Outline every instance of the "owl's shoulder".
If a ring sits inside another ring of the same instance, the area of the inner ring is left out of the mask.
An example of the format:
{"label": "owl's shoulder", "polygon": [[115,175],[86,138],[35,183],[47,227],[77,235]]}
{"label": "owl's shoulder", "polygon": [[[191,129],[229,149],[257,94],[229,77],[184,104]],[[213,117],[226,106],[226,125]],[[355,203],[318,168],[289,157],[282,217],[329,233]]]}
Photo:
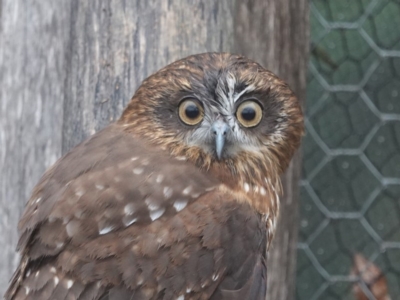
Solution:
{"label": "owl's shoulder", "polygon": [[136,209],[138,214],[148,210],[146,217],[152,219],[156,213],[152,211],[154,207],[159,206],[161,210],[168,208],[162,206],[183,206],[175,201],[190,202],[201,194],[217,186],[219,182],[216,178],[198,168],[183,157],[173,157],[156,145],[152,145],[141,138],[125,132],[121,126],[112,124],[76,146],[57,161],[52,167],[48,169],[34,189],[19,223],[20,238],[19,248],[25,246],[28,237],[35,227],[49,219],[54,220],[61,218],[65,224],[69,222],[67,215],[79,211],[95,211],[99,213],[104,213],[104,209],[109,206],[118,207],[122,210],[129,211],[126,205],[134,203],[136,207],[148,206],[143,210]]}

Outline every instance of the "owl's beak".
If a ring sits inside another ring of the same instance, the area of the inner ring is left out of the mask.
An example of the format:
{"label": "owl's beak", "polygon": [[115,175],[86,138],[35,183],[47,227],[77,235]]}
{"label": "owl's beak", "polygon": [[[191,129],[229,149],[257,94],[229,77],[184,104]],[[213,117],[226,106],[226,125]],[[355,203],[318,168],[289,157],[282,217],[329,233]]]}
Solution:
{"label": "owl's beak", "polygon": [[218,159],[221,159],[224,148],[226,136],[229,129],[229,126],[223,121],[219,119],[220,120],[215,121],[213,125],[212,126],[212,130],[215,137],[215,148]]}

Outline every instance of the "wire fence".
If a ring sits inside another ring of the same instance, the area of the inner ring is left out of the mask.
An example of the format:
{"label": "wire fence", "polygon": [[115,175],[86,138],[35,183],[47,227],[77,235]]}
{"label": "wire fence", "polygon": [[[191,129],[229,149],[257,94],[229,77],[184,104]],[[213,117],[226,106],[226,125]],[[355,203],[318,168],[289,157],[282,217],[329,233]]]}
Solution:
{"label": "wire fence", "polygon": [[[301,183],[301,212],[298,252],[297,300],[329,299],[376,299],[400,299],[400,0],[311,0],[311,54],[309,70],[306,118],[307,133],[303,144],[303,177]],[[356,257],[364,258],[361,263]]]}

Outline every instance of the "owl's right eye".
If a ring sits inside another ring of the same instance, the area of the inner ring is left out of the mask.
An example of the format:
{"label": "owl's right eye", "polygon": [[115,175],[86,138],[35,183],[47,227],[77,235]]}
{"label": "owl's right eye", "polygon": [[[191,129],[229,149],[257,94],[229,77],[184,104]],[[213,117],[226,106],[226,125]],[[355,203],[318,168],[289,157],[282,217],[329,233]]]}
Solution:
{"label": "owl's right eye", "polygon": [[185,99],[180,103],[179,108],[179,116],[182,122],[183,122],[188,125],[196,125],[202,121],[204,116],[204,112],[202,107],[198,101],[190,99]]}

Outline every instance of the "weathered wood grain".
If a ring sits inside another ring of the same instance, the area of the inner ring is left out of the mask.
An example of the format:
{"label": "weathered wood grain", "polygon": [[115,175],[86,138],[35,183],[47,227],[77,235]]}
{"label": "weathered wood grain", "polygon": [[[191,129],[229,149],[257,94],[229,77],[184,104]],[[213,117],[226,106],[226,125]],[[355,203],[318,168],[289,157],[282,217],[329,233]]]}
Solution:
{"label": "weathered wood grain", "polygon": [[1,0],[0,36],[0,234],[0,296],[2,297],[11,274],[17,264],[18,258],[15,252],[17,240],[17,222],[33,187],[46,168],[55,162],[61,154],[63,105],[64,101],[64,85],[66,74],[70,13],[70,7],[64,4],[70,1],[41,1],[30,2],[11,0]]}
{"label": "weathered wood grain", "polygon": [[[308,11],[308,0],[245,0],[238,1],[235,18],[235,42],[237,52],[243,53],[259,62],[288,82],[300,100],[304,101],[305,97],[307,63],[308,59],[309,32]],[[294,299],[298,224],[298,181],[300,173],[301,155],[297,154],[283,178],[284,196],[281,200],[281,212],[276,235],[268,255],[268,286],[267,299],[280,300]]]}
{"label": "weathered wood grain", "polygon": [[63,139],[63,153],[91,133],[103,127],[111,121],[116,119],[142,80],[165,65],[175,60],[191,54],[210,51],[233,51],[233,1],[218,1],[173,0],[167,1],[131,1],[113,0],[111,1],[74,1],[71,8],[72,14],[70,27],[69,58],[65,89]]}

